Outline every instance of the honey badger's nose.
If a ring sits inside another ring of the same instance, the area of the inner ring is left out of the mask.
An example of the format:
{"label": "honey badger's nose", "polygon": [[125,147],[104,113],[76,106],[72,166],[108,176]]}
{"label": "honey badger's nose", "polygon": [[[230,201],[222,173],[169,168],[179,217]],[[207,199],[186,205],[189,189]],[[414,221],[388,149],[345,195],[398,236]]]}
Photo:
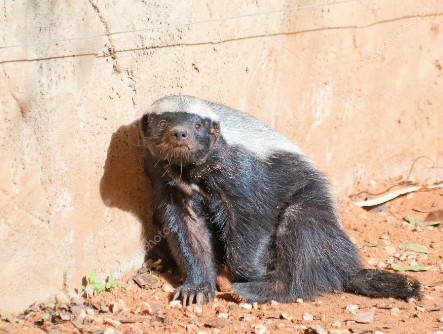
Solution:
{"label": "honey badger's nose", "polygon": [[171,138],[175,141],[179,141],[177,142],[183,141],[188,139],[188,133],[186,129],[177,127],[170,130],[170,132]]}

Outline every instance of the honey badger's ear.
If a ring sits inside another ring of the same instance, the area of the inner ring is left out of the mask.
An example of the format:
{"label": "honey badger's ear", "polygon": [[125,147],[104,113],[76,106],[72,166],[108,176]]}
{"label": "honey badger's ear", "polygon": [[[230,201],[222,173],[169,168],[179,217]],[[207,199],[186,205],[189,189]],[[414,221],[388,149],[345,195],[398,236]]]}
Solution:
{"label": "honey badger's ear", "polygon": [[142,134],[145,135],[146,135],[147,131],[148,121],[148,114],[144,114],[141,119],[140,124],[140,129]]}

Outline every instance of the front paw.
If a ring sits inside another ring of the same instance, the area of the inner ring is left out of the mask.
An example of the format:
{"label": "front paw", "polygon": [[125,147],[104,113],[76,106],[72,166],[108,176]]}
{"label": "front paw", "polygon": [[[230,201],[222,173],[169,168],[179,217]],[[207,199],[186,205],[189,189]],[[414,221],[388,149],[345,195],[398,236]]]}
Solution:
{"label": "front paw", "polygon": [[182,305],[185,306],[190,305],[195,302],[198,306],[213,301],[215,296],[215,288],[208,286],[210,285],[206,285],[200,284],[202,285],[186,284],[186,283],[181,286],[177,288],[172,300],[181,300]]}

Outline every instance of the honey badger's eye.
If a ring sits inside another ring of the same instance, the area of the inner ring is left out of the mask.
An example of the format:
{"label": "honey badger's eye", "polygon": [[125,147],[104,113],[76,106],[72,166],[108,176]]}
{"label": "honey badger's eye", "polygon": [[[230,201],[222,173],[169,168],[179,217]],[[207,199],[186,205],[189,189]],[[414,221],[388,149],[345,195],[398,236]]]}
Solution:
{"label": "honey badger's eye", "polygon": [[202,124],[201,123],[197,123],[195,124],[195,128],[197,131],[201,130],[202,126]]}
{"label": "honey badger's eye", "polygon": [[161,129],[165,128],[166,124],[166,121],[165,120],[161,120],[158,124],[158,127]]}

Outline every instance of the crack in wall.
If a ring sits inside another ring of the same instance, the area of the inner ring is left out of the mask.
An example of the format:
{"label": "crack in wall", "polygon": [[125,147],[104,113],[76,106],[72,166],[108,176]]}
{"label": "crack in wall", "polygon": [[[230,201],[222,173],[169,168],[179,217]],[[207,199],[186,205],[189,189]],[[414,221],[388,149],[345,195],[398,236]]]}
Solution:
{"label": "crack in wall", "polygon": [[118,61],[115,47],[108,24],[97,5],[91,0],[89,0],[89,2],[98,16],[105,29],[105,30],[110,46],[108,49],[110,56],[113,61],[113,68],[117,73],[121,73],[121,69]]}
{"label": "crack in wall", "polygon": [[[64,58],[88,56],[94,56],[97,58],[103,58],[110,57],[117,62],[116,64],[118,69],[117,72],[121,74],[121,71],[117,61],[117,54],[119,53],[137,51],[163,49],[168,48],[194,46],[217,45],[233,42],[253,39],[280,36],[293,36],[308,33],[313,33],[331,30],[367,29],[381,24],[390,23],[413,18],[417,15],[411,15],[375,22],[365,25],[356,25],[342,26],[328,27],[309,29],[291,32],[283,32],[263,34],[231,38],[217,41],[209,41],[189,43],[181,43],[149,46],[140,48],[135,48],[116,50],[112,42],[111,47],[111,51],[109,55],[100,55],[97,53],[89,53],[64,55],[49,57],[29,59],[15,59],[0,61],[0,64],[3,64],[19,62],[26,62],[41,61]],[[435,17],[443,16],[443,12],[438,12],[420,16],[420,18]],[[109,39],[111,41],[110,36]]]}

